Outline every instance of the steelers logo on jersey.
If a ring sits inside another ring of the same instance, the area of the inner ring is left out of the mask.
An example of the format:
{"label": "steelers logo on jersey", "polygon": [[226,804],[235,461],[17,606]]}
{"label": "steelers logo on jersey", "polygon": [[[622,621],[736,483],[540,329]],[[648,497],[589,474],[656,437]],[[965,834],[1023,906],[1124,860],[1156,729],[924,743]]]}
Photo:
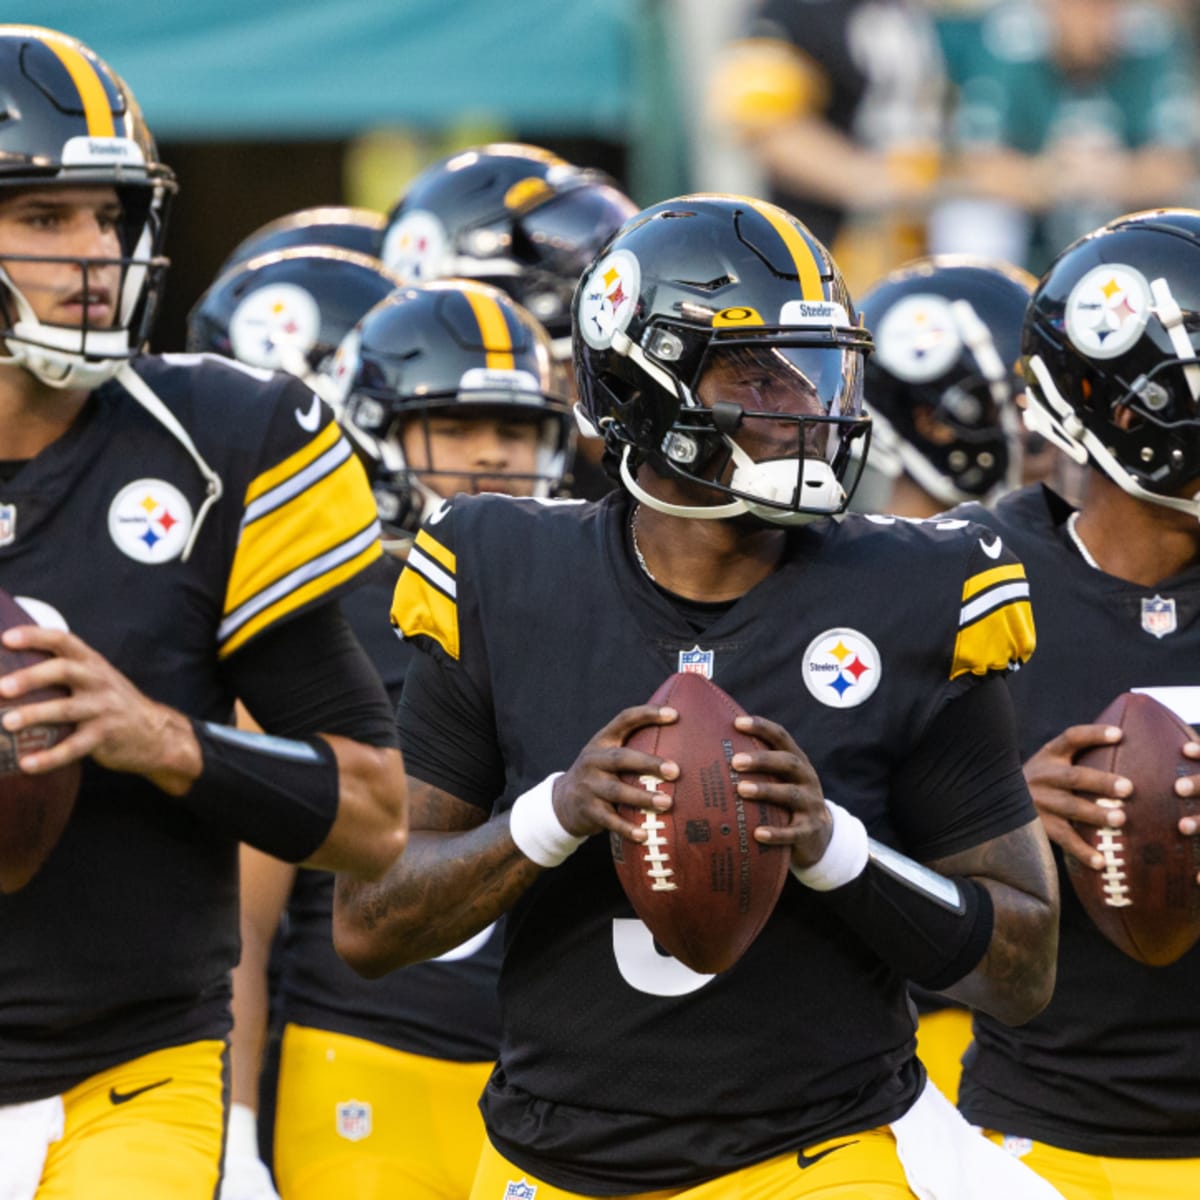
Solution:
{"label": "steelers logo on jersey", "polygon": [[293,369],[297,351],[302,360],[318,342],[321,326],[320,310],[314,297],[305,289],[295,284],[275,283],[258,288],[243,299],[232,314],[229,325],[231,347],[235,358],[244,363],[267,369]]}
{"label": "steelers logo on jersey", "polygon": [[179,557],[186,545],[193,523],[193,514],[190,504],[179,490],[165,481],[154,479],[139,479],[124,486],[111,501],[108,516],[108,526],[113,542],[123,553],[139,562],[150,564],[164,563]]}
{"label": "steelers logo on jersey", "polygon": [[597,350],[604,350],[611,346],[614,334],[624,330],[632,317],[640,292],[640,262],[630,251],[621,249],[605,256],[593,269],[582,284],[578,315],[579,331],[588,345]]}
{"label": "steelers logo on jersey", "polygon": [[950,303],[943,297],[930,294],[920,294],[902,298],[884,314],[875,330],[876,358],[895,378],[912,383],[928,382],[946,373],[958,359],[962,350],[962,341]]}
{"label": "steelers logo on jersey", "polygon": [[1151,303],[1150,285],[1140,271],[1123,264],[1102,264],[1087,272],[1072,288],[1065,306],[1065,329],[1072,343],[1084,354],[1092,358],[1107,359],[1123,354],[1138,341],[1146,327]]}
{"label": "steelers logo on jersey", "polygon": [[864,702],[874,693],[881,679],[881,660],[877,649],[871,640],[856,630],[848,628],[832,628],[821,633],[809,643],[802,660],[802,671],[805,684],[814,698],[830,707],[842,709],[856,707]]}

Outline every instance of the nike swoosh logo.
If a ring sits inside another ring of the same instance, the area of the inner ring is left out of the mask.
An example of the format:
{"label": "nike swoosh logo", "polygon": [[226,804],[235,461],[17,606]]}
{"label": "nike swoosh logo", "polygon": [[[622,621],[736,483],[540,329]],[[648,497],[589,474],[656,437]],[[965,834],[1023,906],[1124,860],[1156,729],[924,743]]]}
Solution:
{"label": "nike swoosh logo", "polygon": [[855,1139],[826,1148],[812,1155],[806,1155],[802,1149],[797,1155],[797,1164],[802,1169],[810,1167],[831,1153],[849,1146],[858,1144],[859,1140]]}
{"label": "nike swoosh logo", "polygon": [[114,1105],[124,1104],[148,1091],[156,1089],[172,1082],[172,1077],[168,1078],[124,1092],[120,1092],[114,1087],[110,1088],[109,1095],[110,1102]]}
{"label": "nike swoosh logo", "polygon": [[1002,549],[1002,540],[998,535],[990,545],[980,538],[980,547],[987,556],[992,559],[998,559]]}
{"label": "nike swoosh logo", "polygon": [[321,416],[320,401],[318,396],[314,394],[308,412],[303,412],[298,407],[294,410],[297,423],[304,430],[310,433],[315,432],[319,425]]}

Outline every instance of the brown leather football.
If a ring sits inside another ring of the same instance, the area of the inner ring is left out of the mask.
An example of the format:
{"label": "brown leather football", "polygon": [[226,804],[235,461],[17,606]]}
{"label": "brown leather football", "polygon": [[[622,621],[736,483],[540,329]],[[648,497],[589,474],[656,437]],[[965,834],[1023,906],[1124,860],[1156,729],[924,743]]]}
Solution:
{"label": "brown leather football", "polygon": [[[17,765],[19,756],[57,744],[71,733],[73,725],[34,725],[11,734],[0,726],[0,893],[15,893],[32,879],[57,844],[74,807],[81,776],[81,765],[77,762],[48,774],[32,775],[22,772]],[[19,625],[35,625],[36,621],[0,588],[0,631]],[[47,658],[42,652],[13,651],[0,644],[0,676]],[[0,699],[0,717],[11,708],[67,693],[62,688],[46,688],[27,693],[17,700]]]}
{"label": "brown leather football", "polygon": [[1167,707],[1145,693],[1122,693],[1104,710],[1094,723],[1120,726],[1125,735],[1119,743],[1090,748],[1076,757],[1076,763],[1127,777],[1134,787],[1126,800],[1103,799],[1100,804],[1123,807],[1127,819],[1121,828],[1105,829],[1074,823],[1078,834],[1105,857],[1104,868],[1094,871],[1067,855],[1068,874],[1082,905],[1099,930],[1123,952],[1145,965],[1164,966],[1177,960],[1200,939],[1200,839],[1184,837],[1176,829],[1181,816],[1200,815],[1200,799],[1179,797],[1173,790],[1178,777],[1200,773],[1200,764],[1183,756],[1182,745],[1197,738],[1192,728]]}
{"label": "brown leather football", "polygon": [[695,971],[710,975],[730,968],[750,946],[773,911],[788,874],[791,858],[788,847],[761,845],[752,835],[758,825],[786,826],[790,814],[779,806],[741,798],[735,790],[740,776],[729,764],[735,753],[764,748],[758,740],[735,729],[734,718],[745,712],[734,700],[700,673],[680,673],[670,676],[648,702],[677,709],[679,716],[674,724],[639,728],[625,744],[679,764],[678,780],[629,777],[624,781],[673,796],[672,808],[664,813],[619,806],[622,817],[647,829],[647,843],[636,843],[612,834],[611,845],[617,873],[632,907],[664,950]]}

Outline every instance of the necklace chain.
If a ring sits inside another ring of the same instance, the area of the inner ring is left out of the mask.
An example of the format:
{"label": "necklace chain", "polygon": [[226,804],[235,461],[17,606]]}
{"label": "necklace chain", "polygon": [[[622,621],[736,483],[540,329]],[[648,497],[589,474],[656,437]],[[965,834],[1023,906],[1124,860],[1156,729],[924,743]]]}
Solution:
{"label": "necklace chain", "polygon": [[633,550],[637,561],[642,571],[649,580],[657,585],[658,581],[647,565],[639,544],[637,531],[641,509],[640,502],[634,509],[630,524],[630,530]]}
{"label": "necklace chain", "polygon": [[1100,565],[1091,553],[1075,528],[1081,513],[1077,510],[1070,514],[1066,522],[1066,531],[1086,564],[1097,570],[1101,570]]}

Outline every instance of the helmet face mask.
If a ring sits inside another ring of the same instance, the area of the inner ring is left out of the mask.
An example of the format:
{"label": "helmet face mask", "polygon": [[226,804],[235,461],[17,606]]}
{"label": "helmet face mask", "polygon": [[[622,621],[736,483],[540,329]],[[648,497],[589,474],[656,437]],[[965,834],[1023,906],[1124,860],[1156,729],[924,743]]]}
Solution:
{"label": "helmet face mask", "polygon": [[[675,515],[716,520],[748,513],[774,523],[800,523],[844,510],[853,486],[852,445],[869,434],[869,421],[861,410],[862,361],[872,341],[857,324],[841,275],[823,247],[792,216],[765,202],[730,196],[685,196],[653,207],[625,226],[581,280],[574,299],[576,376],[581,398],[582,424],[605,437],[609,454],[619,460],[622,480],[640,501]],[[708,497],[710,504],[671,504],[644,491],[634,474],[643,462],[660,475],[686,481],[690,493]]]}
{"label": "helmet face mask", "polygon": [[[0,340],[6,361],[25,367],[43,383],[54,388],[93,388],[111,377],[145,344],[156,312],[168,262],[160,254],[169,199],[175,188],[173,174],[158,161],[155,145],[134,98],[117,75],[80,42],[59,33],[29,26],[3,25],[0,34],[0,198],[37,189],[113,188],[120,202],[120,257],[79,259],[6,254],[0,260]],[[68,263],[77,268],[83,288],[109,265],[120,270],[113,324],[103,329],[86,324],[71,326],[43,324],[2,266],[21,263]]]}
{"label": "helmet face mask", "polygon": [[[342,343],[327,371],[344,407],[345,422],[377,447],[373,482],[385,535],[401,543],[410,539],[437,504],[457,490],[491,490],[546,497],[557,491],[567,466],[571,412],[558,388],[547,333],[531,315],[496,288],[464,280],[448,280],[399,290],[368,312]],[[488,422],[506,446],[499,465],[487,454],[481,462],[467,463],[452,437],[468,442],[474,429]]]}
{"label": "helmet face mask", "polygon": [[1200,516],[1200,212],[1181,209],[1139,213],[1118,219],[1066,248],[1050,267],[1034,294],[1021,343],[1029,395],[1025,423],[1080,463],[1090,461],[1130,496]]}
{"label": "helmet face mask", "polygon": [[988,502],[1018,484],[1020,465],[1019,422],[1015,399],[1023,385],[1016,374],[1022,323],[1035,280],[1027,273],[1004,262],[960,256],[930,256],[891,271],[861,298],[861,312],[875,339],[875,352],[865,368],[865,399],[876,425],[870,465],[893,478],[905,471],[932,498],[947,505],[973,500]]}

